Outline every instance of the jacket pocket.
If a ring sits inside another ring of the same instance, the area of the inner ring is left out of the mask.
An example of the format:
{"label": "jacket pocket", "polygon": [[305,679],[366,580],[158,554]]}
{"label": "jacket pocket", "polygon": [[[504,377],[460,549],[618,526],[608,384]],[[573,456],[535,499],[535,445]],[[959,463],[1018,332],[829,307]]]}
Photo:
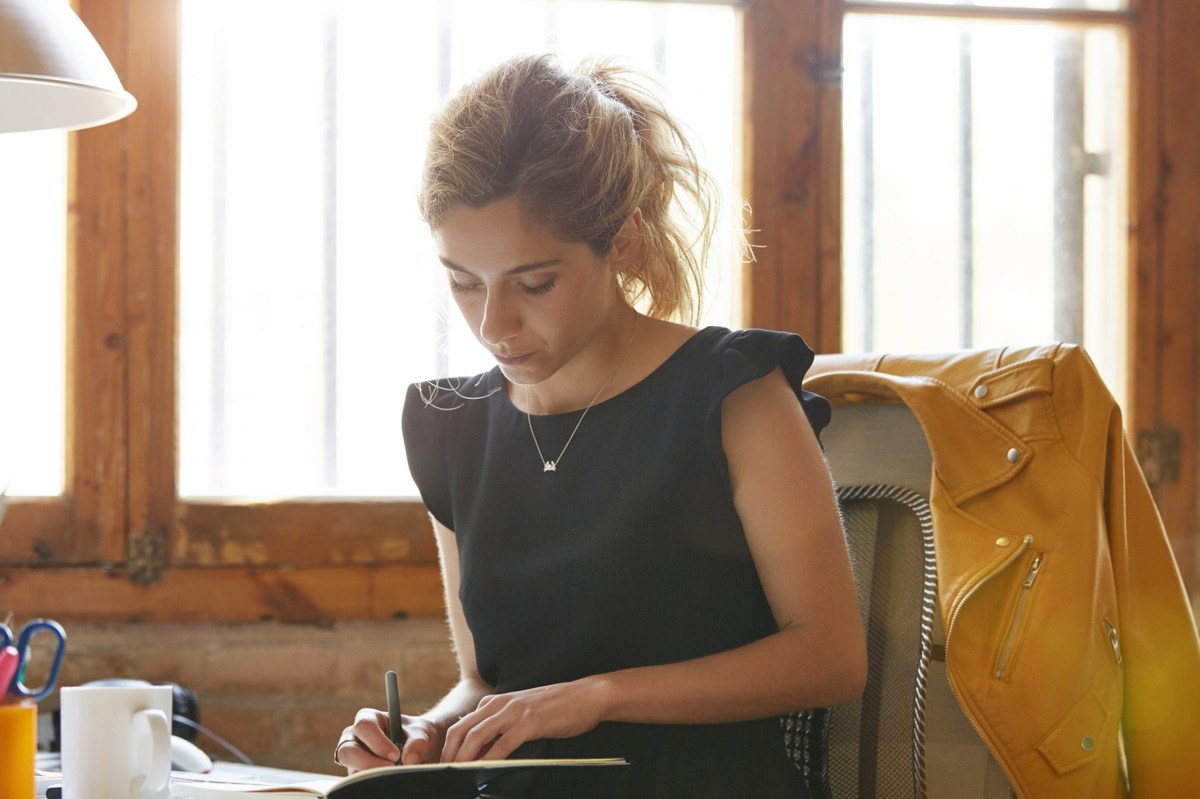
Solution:
{"label": "jacket pocket", "polygon": [[1096,759],[1100,754],[1111,711],[1096,692],[1091,691],[1076,703],[1067,714],[1036,747],[1057,774],[1062,775],[1079,768]]}
{"label": "jacket pocket", "polygon": [[995,679],[1005,679],[1011,670],[1021,641],[1039,577],[1043,569],[1045,556],[1045,552],[1034,552],[1031,559],[1026,563],[1024,572],[1014,600],[1008,622],[997,652],[993,674]]}

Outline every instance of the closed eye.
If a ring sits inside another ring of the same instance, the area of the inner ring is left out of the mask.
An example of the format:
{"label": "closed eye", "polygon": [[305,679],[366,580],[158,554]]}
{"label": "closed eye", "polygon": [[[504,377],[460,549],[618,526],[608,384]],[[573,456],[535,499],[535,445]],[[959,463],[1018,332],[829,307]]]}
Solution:
{"label": "closed eye", "polygon": [[527,294],[532,295],[542,295],[551,291],[555,286],[556,282],[556,278],[551,278],[543,283],[533,286],[527,286],[521,283],[521,290]]}
{"label": "closed eye", "polygon": [[458,293],[469,293],[481,290],[484,284],[480,283],[463,283],[451,276],[448,280],[451,290]]}

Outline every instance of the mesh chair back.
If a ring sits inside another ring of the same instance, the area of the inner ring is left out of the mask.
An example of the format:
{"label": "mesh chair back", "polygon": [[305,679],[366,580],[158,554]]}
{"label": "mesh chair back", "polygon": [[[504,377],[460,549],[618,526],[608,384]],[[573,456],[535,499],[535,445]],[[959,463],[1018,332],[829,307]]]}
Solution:
{"label": "mesh chair back", "polygon": [[928,446],[916,418],[902,405],[839,406],[822,438],[838,493],[868,646],[868,683],[860,701],[827,709],[807,710],[784,717],[785,742],[813,797],[891,799],[1007,799],[1014,795],[1007,779],[954,697],[946,673],[941,620],[937,604],[936,562],[928,493],[933,468]]}

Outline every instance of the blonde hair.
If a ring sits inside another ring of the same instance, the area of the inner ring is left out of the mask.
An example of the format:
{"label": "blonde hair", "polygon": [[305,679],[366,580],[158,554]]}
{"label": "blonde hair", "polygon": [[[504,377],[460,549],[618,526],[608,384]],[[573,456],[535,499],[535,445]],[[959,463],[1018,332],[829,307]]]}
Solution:
{"label": "blonde hair", "polygon": [[496,200],[513,197],[528,220],[567,241],[587,244],[596,255],[607,255],[617,232],[637,208],[641,210],[643,239],[639,263],[618,278],[625,299],[655,318],[698,321],[705,271],[712,240],[717,198],[714,181],[699,163],[680,126],[653,95],[639,84],[637,74],[608,60],[586,62],[574,70],[563,69],[552,55],[512,58],[489,71],[451,98],[432,122],[419,201],[424,220],[435,229],[448,209],[461,205],[478,209]]}

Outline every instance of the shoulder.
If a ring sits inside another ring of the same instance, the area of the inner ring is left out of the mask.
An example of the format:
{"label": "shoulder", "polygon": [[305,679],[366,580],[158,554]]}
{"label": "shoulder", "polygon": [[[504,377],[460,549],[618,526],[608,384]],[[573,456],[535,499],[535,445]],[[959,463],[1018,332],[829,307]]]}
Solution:
{"label": "shoulder", "polygon": [[[813,430],[818,432],[829,423],[830,405],[823,397],[803,389],[803,381],[814,360],[814,353],[801,336],[793,333],[758,329],[730,330],[719,328],[707,328],[700,333],[705,335],[703,347],[713,358],[716,373],[714,377],[722,400],[737,391],[766,397],[788,395],[798,400]],[[782,377],[777,381],[766,381],[752,389],[740,390],[776,372]],[[787,392],[779,391],[785,383]]]}
{"label": "shoulder", "polygon": [[498,369],[468,377],[438,378],[411,384],[408,388],[402,414],[402,425],[406,446],[428,442],[431,438],[444,439],[449,430],[486,418],[489,400],[504,391],[504,382]]}
{"label": "shoulder", "polygon": [[495,375],[491,372],[464,378],[443,378],[411,384],[408,389],[402,415],[402,430],[409,471],[426,507],[436,520],[450,529],[454,529],[454,511],[452,499],[451,478],[460,460],[456,455],[462,442],[485,435],[491,406],[503,396],[504,380],[495,369]]}
{"label": "shoulder", "polygon": [[472,376],[437,378],[413,383],[408,386],[404,409],[406,414],[427,412],[456,411],[485,400],[504,390],[504,381],[497,368]]}
{"label": "shoulder", "polygon": [[814,354],[801,336],[791,333],[759,329],[743,329],[733,330],[718,326],[708,326],[700,329],[652,319],[648,324],[648,342],[637,360],[643,362],[643,369],[651,369],[670,359],[682,358],[695,368],[703,368],[708,365],[734,372],[746,367],[756,376],[761,376],[771,369],[762,367],[784,365],[789,372],[805,373],[812,363]]}
{"label": "shoulder", "polygon": [[486,399],[504,388],[503,380],[499,375],[499,369],[492,370],[471,376],[438,378],[417,382],[409,385],[406,400],[406,407],[412,403],[436,410],[456,410],[473,401]]}

